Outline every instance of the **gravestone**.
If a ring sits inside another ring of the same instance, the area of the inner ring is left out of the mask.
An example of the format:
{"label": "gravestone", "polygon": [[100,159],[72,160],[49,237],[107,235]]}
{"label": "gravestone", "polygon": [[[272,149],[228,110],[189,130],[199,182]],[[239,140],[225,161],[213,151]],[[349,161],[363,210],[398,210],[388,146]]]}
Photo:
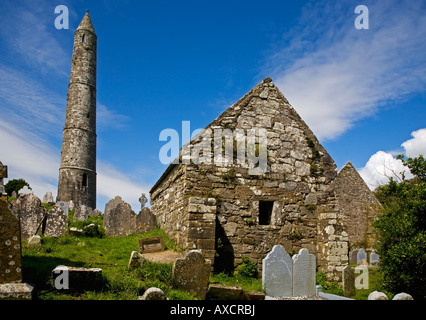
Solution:
{"label": "gravestone", "polygon": [[355,294],[355,277],[354,268],[349,265],[347,265],[343,270],[343,288],[344,296],[349,297],[354,296]]}
{"label": "gravestone", "polygon": [[374,248],[370,254],[370,266],[373,267],[378,265],[379,261],[379,255],[376,253],[375,252]]}
{"label": "gravestone", "polygon": [[315,255],[309,253],[308,249],[302,248],[299,252],[292,257],[293,263],[293,296],[297,297],[310,296],[315,296],[316,274],[316,260]]}
{"label": "gravestone", "polygon": [[10,205],[3,196],[0,200],[0,284],[8,283],[21,282],[22,278],[21,263],[21,245],[20,222],[18,213],[10,208]]}
{"label": "gravestone", "polygon": [[101,289],[103,285],[102,269],[98,268],[69,267],[61,265],[52,270],[53,283],[54,287],[58,290],[69,290],[73,292],[91,291],[95,291]]}
{"label": "gravestone", "polygon": [[143,209],[145,205],[148,200],[145,195],[145,193],[142,193],[140,199],[139,197],[139,201],[141,204],[141,210]]}
{"label": "gravestone", "polygon": [[67,202],[63,201],[59,201],[56,204],[57,206],[58,204],[67,216],[69,213],[69,206]]}
{"label": "gravestone", "polygon": [[273,297],[291,297],[293,294],[293,261],[282,245],[275,245],[262,262],[263,266],[262,271],[262,284],[265,291],[266,295]]}
{"label": "gravestone", "polygon": [[12,196],[14,198],[18,197],[17,196],[17,195],[16,191],[12,191],[11,197]]}
{"label": "gravestone", "polygon": [[[126,236],[136,231],[136,215],[129,204],[121,200],[120,196],[115,198],[106,204],[105,208],[103,224],[105,231],[106,235],[111,236]],[[116,205],[113,207],[110,205],[111,201]],[[119,198],[120,201],[114,202]]]}
{"label": "gravestone", "polygon": [[205,299],[208,288],[208,285],[211,268],[211,260],[206,260],[200,250],[191,250],[186,253],[183,258],[177,259],[173,265],[172,274],[172,279],[174,287],[188,291],[194,296],[200,299]]}
{"label": "gravestone", "polygon": [[32,298],[33,286],[22,282],[22,266],[21,243],[21,237],[19,213],[13,209],[11,205],[7,200],[7,194],[4,193],[3,178],[7,178],[7,167],[0,162],[0,300],[9,300],[11,299],[28,300]]}
{"label": "gravestone", "polygon": [[167,298],[165,294],[161,289],[153,287],[147,289],[142,296],[138,297],[138,300],[167,300]]}
{"label": "gravestone", "polygon": [[164,250],[164,246],[163,237],[150,237],[152,238],[148,238],[138,239],[139,249],[140,249],[140,253],[148,253],[162,251]]}
{"label": "gravestone", "polygon": [[367,265],[367,255],[364,249],[362,248],[360,249],[359,250],[357,254],[357,265],[358,265],[362,264]]}
{"label": "gravestone", "polygon": [[149,208],[145,207],[144,206],[136,217],[136,232],[139,233],[143,233],[147,232],[156,228],[156,219],[155,215],[151,212]]}
{"label": "gravestone", "polygon": [[18,191],[18,195],[22,195],[33,194],[33,192],[29,187],[25,185],[25,186]]}
{"label": "gravestone", "polygon": [[87,220],[89,215],[88,208],[86,205],[80,205],[75,208],[75,210],[73,220],[74,221],[85,221]]}
{"label": "gravestone", "polygon": [[33,235],[38,231],[41,232],[42,230],[41,225],[46,214],[47,213],[45,208],[42,204],[40,199],[32,193],[27,194],[20,194],[16,199],[12,201],[12,208],[18,212],[20,217],[21,231],[21,239],[27,239]]}
{"label": "gravestone", "polygon": [[49,237],[59,237],[63,235],[67,232],[68,222],[68,216],[62,209],[59,205],[54,205],[47,215],[44,232],[44,236]]}
{"label": "gravestone", "polygon": [[356,247],[352,248],[349,254],[349,262],[351,263],[355,263],[356,265],[357,261],[358,248],[354,248]]}
{"label": "gravestone", "polygon": [[44,195],[42,203],[43,202],[44,203],[50,204],[54,204],[54,202],[52,192],[48,192]]}
{"label": "gravestone", "polygon": [[128,266],[128,270],[136,269],[140,267],[141,267],[145,260],[142,255],[142,254],[136,251],[132,251],[131,256],[129,260]]}

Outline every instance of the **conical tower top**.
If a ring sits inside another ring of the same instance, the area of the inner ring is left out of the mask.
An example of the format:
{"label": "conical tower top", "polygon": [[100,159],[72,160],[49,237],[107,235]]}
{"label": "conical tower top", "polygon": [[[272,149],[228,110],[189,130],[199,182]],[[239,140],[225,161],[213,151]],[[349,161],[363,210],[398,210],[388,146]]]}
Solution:
{"label": "conical tower top", "polygon": [[95,34],[96,34],[89,15],[89,10],[86,10],[86,14],[84,16],[82,20],[77,28],[77,30],[86,30],[94,33]]}

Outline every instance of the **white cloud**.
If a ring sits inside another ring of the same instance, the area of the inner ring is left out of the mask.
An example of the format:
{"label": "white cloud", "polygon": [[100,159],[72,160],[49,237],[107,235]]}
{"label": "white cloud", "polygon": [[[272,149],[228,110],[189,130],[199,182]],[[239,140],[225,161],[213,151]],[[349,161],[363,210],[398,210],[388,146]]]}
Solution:
{"label": "white cloud", "polygon": [[[379,151],[372,155],[364,167],[359,170],[360,175],[371,189],[374,189],[380,185],[383,185],[388,183],[390,177],[397,179],[401,179],[401,172],[405,172],[405,178],[409,179],[413,177],[408,168],[404,167],[402,161],[395,158],[393,154],[389,152]],[[405,155],[409,157],[416,157],[421,154],[426,155],[426,127],[413,132],[410,134],[414,137],[401,144],[405,151]]]}
{"label": "white cloud", "polygon": [[389,182],[389,178],[391,177],[399,181],[401,178],[401,172],[404,172],[406,178],[411,178],[412,176],[408,169],[403,164],[401,160],[394,158],[392,154],[383,151],[379,151],[372,155],[366,164],[363,168],[359,170],[359,173],[369,187],[369,188],[373,190],[379,186],[387,184]]}
{"label": "white cloud", "polygon": [[417,157],[421,154],[425,156],[426,156],[426,128],[425,128],[412,132],[412,134],[413,138],[403,143],[402,146],[405,150],[406,155],[409,157]]}
{"label": "white cloud", "polygon": [[334,139],[353,126],[356,121],[373,114],[383,105],[389,102],[404,98],[411,93],[424,90],[426,86],[426,49],[424,40],[426,36],[426,12],[424,5],[407,1],[388,1],[368,4],[370,15],[370,30],[356,30],[353,23],[356,16],[353,11],[354,3],[340,2],[313,4],[308,6],[301,18],[300,25],[289,31],[285,44],[270,56],[267,67],[274,81],[297,111],[321,140]]}
{"label": "white cloud", "polygon": [[97,106],[97,115],[96,113],[97,129],[100,131],[107,129],[120,129],[124,127],[126,123],[131,119],[127,115],[120,114],[113,110],[108,108],[104,104],[98,103]]}
{"label": "white cloud", "polygon": [[60,154],[59,150],[57,150],[46,141],[28,132],[24,132],[13,125],[0,120],[0,158],[4,165],[8,165],[8,180],[23,178],[28,182],[37,196],[41,199],[48,190],[55,196],[57,191],[57,181],[59,173]]}

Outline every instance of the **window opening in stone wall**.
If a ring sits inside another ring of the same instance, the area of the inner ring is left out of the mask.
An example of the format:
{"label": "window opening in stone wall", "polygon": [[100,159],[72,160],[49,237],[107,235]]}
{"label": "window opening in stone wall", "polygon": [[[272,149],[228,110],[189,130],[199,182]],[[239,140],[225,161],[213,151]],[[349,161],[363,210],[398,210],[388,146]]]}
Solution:
{"label": "window opening in stone wall", "polygon": [[85,34],[83,34],[82,37],[82,42],[85,42]]}
{"label": "window opening in stone wall", "polygon": [[83,173],[82,180],[82,187],[87,187],[87,174],[85,173]]}
{"label": "window opening in stone wall", "polygon": [[259,201],[259,225],[270,225],[271,223],[271,219],[274,201]]}

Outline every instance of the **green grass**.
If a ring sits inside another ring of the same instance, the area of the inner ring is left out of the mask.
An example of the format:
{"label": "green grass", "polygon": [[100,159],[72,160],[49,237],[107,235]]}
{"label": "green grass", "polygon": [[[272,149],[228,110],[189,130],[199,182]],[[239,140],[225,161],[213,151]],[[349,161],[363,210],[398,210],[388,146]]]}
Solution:
{"label": "green grass", "polygon": [[224,273],[220,273],[218,274],[211,274],[210,279],[210,283],[216,283],[225,285],[230,286],[238,286],[242,288],[244,292],[255,291],[264,292],[262,285],[262,279],[260,278],[247,277],[242,275],[236,274],[232,276],[228,275]]}
{"label": "green grass", "polygon": [[[143,267],[132,271],[128,271],[128,262],[132,251],[139,251],[138,244],[138,239],[147,237],[162,236],[164,240],[165,249],[180,249],[168,237],[162,229],[156,229],[144,234],[132,235],[125,237],[106,237],[102,238],[92,237],[82,237],[66,236],[58,238],[43,238],[43,246],[36,248],[27,248],[26,242],[23,240],[23,280],[36,286],[35,299],[57,300],[72,299],[90,300],[94,299],[111,300],[134,300],[150,287],[158,287],[164,291],[169,299],[195,299],[189,293],[172,288],[172,264],[163,264],[151,262],[146,262]],[[57,265],[64,265],[72,267],[101,268],[103,276],[103,289],[96,292],[92,291],[76,294],[63,294],[53,288],[52,271]]]}

